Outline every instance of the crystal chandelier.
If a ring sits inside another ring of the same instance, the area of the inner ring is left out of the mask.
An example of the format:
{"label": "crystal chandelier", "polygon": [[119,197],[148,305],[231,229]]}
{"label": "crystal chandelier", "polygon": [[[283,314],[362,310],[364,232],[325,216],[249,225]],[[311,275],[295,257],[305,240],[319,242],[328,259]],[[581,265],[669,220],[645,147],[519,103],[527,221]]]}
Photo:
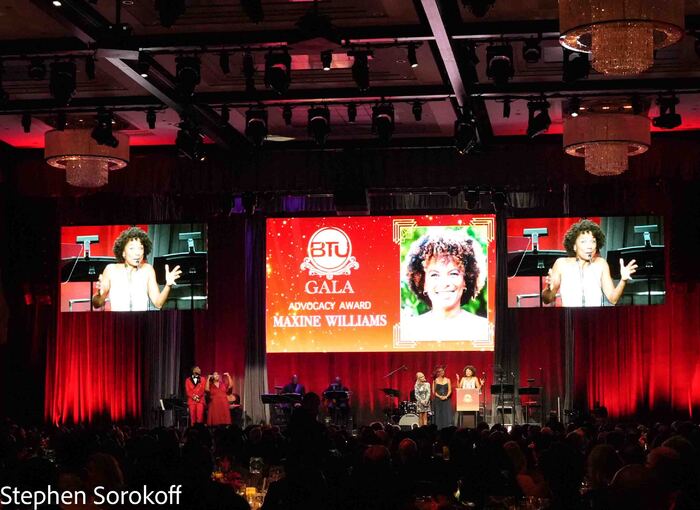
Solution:
{"label": "crystal chandelier", "polygon": [[632,113],[630,105],[611,104],[598,102],[583,106],[581,112],[573,112],[575,116],[566,116],[564,120],[564,149],[567,154],[585,159],[585,170],[594,175],[601,176],[619,175],[628,169],[628,157],[642,154],[648,150],[650,143],[650,133],[649,120],[646,115]]}
{"label": "crystal chandelier", "polygon": [[121,133],[113,133],[119,143],[117,147],[111,147],[104,145],[98,145],[91,135],[91,131],[86,129],[49,130],[45,135],[45,161],[53,167],[66,170],[66,182],[73,186],[87,188],[94,188],[103,186],[107,184],[109,171],[123,168],[129,163],[129,137]]}
{"label": "crystal chandelier", "polygon": [[684,0],[559,0],[560,44],[573,51],[592,53],[592,67],[605,75],[629,75],[638,74],[653,66],[654,50],[668,46],[680,40],[683,35],[684,17]]}

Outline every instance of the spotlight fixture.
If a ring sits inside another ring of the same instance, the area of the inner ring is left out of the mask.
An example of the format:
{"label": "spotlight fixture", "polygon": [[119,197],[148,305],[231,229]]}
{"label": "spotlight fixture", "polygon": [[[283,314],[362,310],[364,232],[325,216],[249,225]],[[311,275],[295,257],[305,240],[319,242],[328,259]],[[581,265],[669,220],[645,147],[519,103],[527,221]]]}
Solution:
{"label": "spotlight fixture", "polygon": [[416,52],[416,44],[414,43],[409,43],[407,50],[407,59],[411,67],[414,68],[418,67],[418,62]]}
{"label": "spotlight fixture", "polygon": [[504,209],[509,205],[507,196],[505,192],[501,191],[492,191],[490,199],[492,207],[494,208],[494,212],[498,213]]}
{"label": "spotlight fixture", "polygon": [[539,38],[532,38],[525,41],[522,52],[523,58],[527,63],[532,64],[536,63],[540,60],[541,56],[541,44]]}
{"label": "spotlight fixture", "polygon": [[388,143],[390,140],[394,130],[395,125],[394,108],[393,104],[389,103],[380,103],[372,108],[372,132],[377,134],[379,140],[383,143]]}
{"label": "spotlight fixture", "polygon": [[60,7],[62,6],[62,2],[59,0],[53,0],[52,3],[55,7]]}
{"label": "spotlight fixture", "polygon": [[255,92],[255,71],[256,73],[255,65],[252,53],[250,51],[246,51],[244,55],[243,60],[242,69],[245,80],[245,89],[247,93]]}
{"label": "spotlight fixture", "polygon": [[327,51],[322,51],[320,55],[321,59],[322,67],[324,71],[330,71],[332,62],[332,57],[333,55],[331,50],[325,50]]}
{"label": "spotlight fixture", "polygon": [[150,66],[149,57],[147,53],[140,51],[138,56],[137,67],[137,71],[141,77],[145,78],[149,76]]}
{"label": "spotlight fixture", "polygon": [[581,101],[579,97],[575,96],[570,98],[568,102],[568,112],[571,117],[576,117],[580,114],[581,106]]}
{"label": "spotlight fixture", "polygon": [[465,58],[463,59],[464,64],[465,82],[473,84],[478,83],[479,79],[477,70],[477,66],[480,62],[476,54],[476,47],[474,43],[467,43],[464,49]]}
{"label": "spotlight fixture", "polygon": [[251,108],[246,113],[246,126],[245,133],[246,135],[256,147],[261,147],[268,133],[268,115],[267,110],[260,108]]}
{"label": "spotlight fixture", "polygon": [[96,76],[95,61],[94,56],[88,56],[85,60],[85,71],[86,75],[89,80],[94,80]]}
{"label": "spotlight fixture", "polygon": [[200,61],[198,57],[194,56],[180,56],[176,58],[176,74],[177,88],[182,97],[189,98],[193,96],[196,86],[200,83],[201,79]]}
{"label": "spotlight fixture", "polygon": [[155,9],[158,10],[160,23],[163,27],[169,28],[173,26],[179,17],[184,14],[186,8],[185,4],[185,0],[155,0]]}
{"label": "spotlight fixture", "polygon": [[581,53],[572,51],[565,48],[563,50],[563,81],[567,83],[571,83],[584,78],[588,77],[590,70],[590,64],[587,53]]}
{"label": "spotlight fixture", "polygon": [[103,108],[97,109],[96,124],[92,131],[91,135],[98,145],[104,145],[109,147],[116,148],[120,143],[113,133],[113,113]]}
{"label": "spotlight fixture", "polygon": [[546,99],[528,102],[528,119],[527,136],[533,138],[547,131],[551,124],[551,119],[548,112],[550,105]]}
{"label": "spotlight fixture", "polygon": [[352,76],[359,90],[363,92],[368,90],[370,86],[369,69],[368,59],[372,52],[364,51],[352,51],[347,54],[353,57],[354,61],[352,67]]}
{"label": "spotlight fixture", "polygon": [[509,79],[514,76],[513,59],[513,49],[511,45],[507,44],[501,45],[492,45],[487,48],[487,76],[493,79],[496,85],[502,86],[508,83]]}
{"label": "spotlight fixture", "polygon": [[470,114],[461,114],[454,123],[454,142],[455,148],[459,154],[464,155],[471,153],[478,145],[478,135],[474,120]]}
{"label": "spotlight fixture", "polygon": [[156,113],[154,109],[153,108],[149,108],[146,113],[146,119],[148,127],[152,130],[156,128]]}
{"label": "spotlight fixture", "polygon": [[480,204],[480,193],[478,189],[466,189],[464,192],[464,197],[466,204],[466,208],[469,210],[473,210],[478,208]]}
{"label": "spotlight fixture", "polygon": [[509,118],[511,113],[511,104],[512,100],[509,98],[507,98],[503,100],[503,112],[502,114],[503,118]]}
{"label": "spotlight fixture", "polygon": [[673,129],[680,126],[683,123],[680,114],[676,113],[676,105],[679,104],[679,100],[675,94],[669,97],[660,97],[656,100],[659,107],[659,116],[653,118],[652,121],[653,126],[664,129]]}
{"label": "spotlight fixture", "polygon": [[250,20],[252,22],[257,24],[264,20],[264,12],[261,4],[261,0],[241,0],[241,5],[244,11]]}
{"label": "spotlight fixture", "polygon": [[228,106],[224,104],[221,108],[221,115],[220,113],[222,124],[225,126],[229,124],[230,118],[230,111]]}
{"label": "spotlight fixture", "polygon": [[462,4],[471,11],[472,14],[476,17],[484,17],[492,6],[495,4],[495,0],[462,0]]}
{"label": "spotlight fixture", "polygon": [[182,117],[180,123],[178,124],[179,130],[176,137],[175,145],[180,154],[194,161],[203,162],[206,158],[206,154],[203,147],[203,137],[193,122],[186,117]]}
{"label": "spotlight fixture", "polygon": [[327,136],[330,132],[330,110],[326,107],[316,106],[318,107],[311,107],[308,112],[308,132],[313,137],[317,144],[321,146],[325,145]]}
{"label": "spotlight fixture", "polygon": [[44,80],[46,76],[47,72],[46,64],[42,58],[32,58],[28,67],[28,74],[30,79],[38,81]]}
{"label": "spotlight fixture", "polygon": [[291,81],[291,57],[287,49],[275,52],[271,51],[266,55],[265,70],[265,85],[281,95],[287,92]]}
{"label": "spotlight fixture", "polygon": [[21,120],[21,124],[23,128],[24,133],[30,133],[31,129],[32,118],[30,113],[26,112],[25,111],[22,115]]}
{"label": "spotlight fixture", "polygon": [[422,105],[420,101],[414,101],[412,107],[412,112],[415,120],[417,121],[421,121],[422,119]]}
{"label": "spotlight fixture", "polygon": [[57,116],[56,117],[56,130],[60,131],[64,131],[66,129],[67,121],[67,117],[65,112],[58,112]]}
{"label": "spotlight fixture", "polygon": [[76,67],[75,62],[65,61],[63,62],[55,62],[51,64],[49,87],[51,94],[60,105],[67,105],[70,101],[76,90]]}
{"label": "spotlight fixture", "polygon": [[351,123],[355,123],[357,118],[357,105],[354,103],[350,103],[347,108],[348,122]]}
{"label": "spotlight fixture", "polygon": [[230,63],[229,54],[224,52],[219,55],[219,65],[221,70],[223,74],[229,74],[230,72]]}
{"label": "spotlight fixture", "polygon": [[282,115],[284,122],[286,126],[291,126],[292,122],[293,114],[291,106],[287,105],[285,105],[282,111]]}

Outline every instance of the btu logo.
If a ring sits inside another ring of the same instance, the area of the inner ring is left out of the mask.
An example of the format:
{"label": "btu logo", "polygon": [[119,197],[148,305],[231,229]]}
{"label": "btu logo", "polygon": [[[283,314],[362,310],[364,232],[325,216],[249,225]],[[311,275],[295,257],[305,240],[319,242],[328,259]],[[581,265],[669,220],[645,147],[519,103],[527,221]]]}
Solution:
{"label": "btu logo", "polygon": [[356,269],[360,266],[352,255],[352,244],[347,234],[341,229],[334,227],[323,227],[316,231],[309,240],[307,251],[307,256],[301,266],[301,270],[308,269],[310,276],[325,276],[329,279],[336,275],[344,274],[349,275],[351,269]]}

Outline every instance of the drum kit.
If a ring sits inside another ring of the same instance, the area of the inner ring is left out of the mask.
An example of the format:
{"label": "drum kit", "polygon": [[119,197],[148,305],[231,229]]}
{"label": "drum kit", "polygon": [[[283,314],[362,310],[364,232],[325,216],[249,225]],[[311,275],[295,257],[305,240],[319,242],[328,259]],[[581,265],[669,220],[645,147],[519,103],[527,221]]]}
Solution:
{"label": "drum kit", "polygon": [[417,411],[417,403],[410,401],[400,401],[396,407],[394,404],[394,399],[399,399],[400,391],[392,388],[380,388],[387,398],[389,404],[385,411],[387,421],[392,423],[397,424],[401,427],[412,428],[419,425],[419,419]]}

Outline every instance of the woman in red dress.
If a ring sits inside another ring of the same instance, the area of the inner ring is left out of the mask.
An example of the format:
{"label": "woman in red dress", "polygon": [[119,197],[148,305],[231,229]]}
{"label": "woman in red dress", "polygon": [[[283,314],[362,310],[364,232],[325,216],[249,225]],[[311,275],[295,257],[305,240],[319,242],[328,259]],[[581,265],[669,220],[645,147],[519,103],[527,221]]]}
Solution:
{"label": "woman in red dress", "polygon": [[224,379],[220,378],[219,373],[215,371],[207,380],[205,389],[209,393],[210,399],[208,410],[207,424],[210,426],[223,425],[230,425],[231,421],[227,392],[231,385],[231,378],[228,372],[223,373]]}

